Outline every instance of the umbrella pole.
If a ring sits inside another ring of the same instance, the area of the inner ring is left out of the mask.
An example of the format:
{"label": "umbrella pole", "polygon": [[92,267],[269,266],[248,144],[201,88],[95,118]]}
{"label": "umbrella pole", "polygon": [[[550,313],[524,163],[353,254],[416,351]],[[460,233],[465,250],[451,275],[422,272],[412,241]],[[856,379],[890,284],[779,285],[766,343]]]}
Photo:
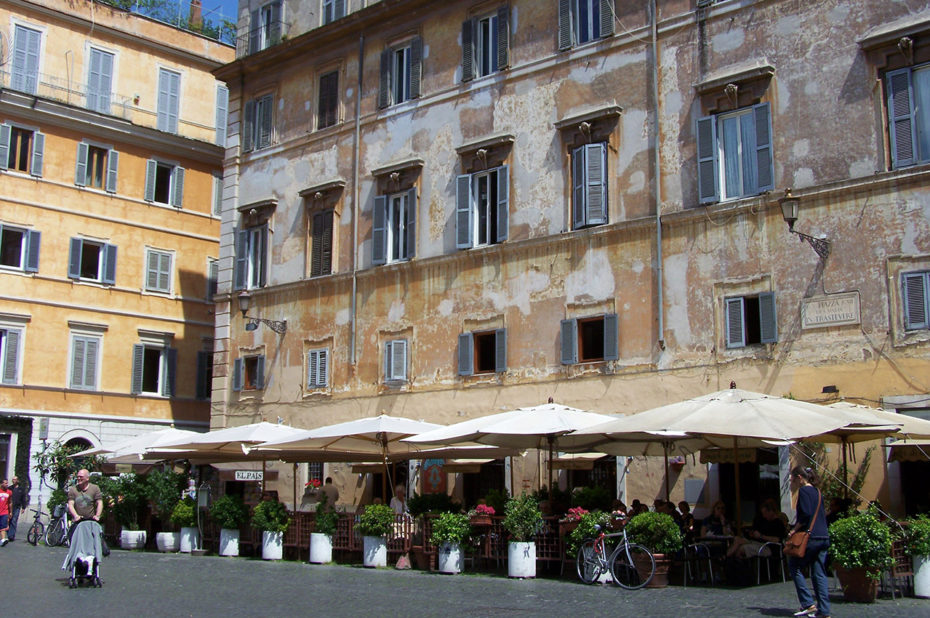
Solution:
{"label": "umbrella pole", "polygon": [[843,484],[844,498],[848,499],[848,481],[847,458],[847,440],[844,435],[842,439],[843,471]]}
{"label": "umbrella pole", "polygon": [[733,440],[734,448],[734,470],[736,489],[736,503],[735,507],[736,515],[736,524],[734,534],[739,534],[742,528],[741,507],[740,467],[740,464],[738,456],[738,438],[734,436]]}
{"label": "umbrella pole", "polygon": [[298,463],[294,462],[293,465],[293,508],[294,512],[298,512],[297,491],[297,483]]}
{"label": "umbrella pole", "polygon": [[663,444],[665,471],[666,501],[670,501],[670,484],[669,471],[668,448],[669,446],[667,440]]}
{"label": "umbrella pole", "polygon": [[550,506],[553,496],[553,449],[555,440],[554,436],[548,436],[547,438],[549,447],[548,452],[548,474],[549,494]]}

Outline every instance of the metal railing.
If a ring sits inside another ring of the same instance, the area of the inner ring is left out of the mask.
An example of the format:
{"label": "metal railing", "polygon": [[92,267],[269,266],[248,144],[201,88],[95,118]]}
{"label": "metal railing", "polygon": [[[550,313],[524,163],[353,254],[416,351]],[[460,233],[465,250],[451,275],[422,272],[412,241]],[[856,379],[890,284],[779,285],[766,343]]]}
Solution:
{"label": "metal railing", "polygon": [[[284,21],[271,22],[267,27],[264,24],[246,31],[236,37],[236,58],[239,59],[251,54],[258,52],[278,44],[282,42],[288,38],[288,24]],[[251,49],[250,45],[253,40],[255,40],[256,49]]]}
{"label": "metal railing", "polygon": [[[14,88],[11,72],[0,69],[0,87],[7,89],[16,90],[32,95],[61,102],[70,105],[87,108],[99,112],[129,120],[133,120],[133,114],[138,111],[133,102],[133,97],[116,93],[97,93],[98,97],[109,97],[108,109],[101,109],[99,105],[93,108],[89,105],[88,88],[86,84],[42,73],[38,73],[35,79],[26,80],[27,89]],[[27,87],[34,84],[34,91],[30,91]]]}

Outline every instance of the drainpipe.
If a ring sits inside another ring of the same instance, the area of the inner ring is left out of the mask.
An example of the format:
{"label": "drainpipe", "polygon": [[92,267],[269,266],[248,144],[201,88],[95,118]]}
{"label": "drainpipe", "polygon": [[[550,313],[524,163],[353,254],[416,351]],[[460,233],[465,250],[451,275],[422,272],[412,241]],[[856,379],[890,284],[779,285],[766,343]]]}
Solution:
{"label": "drainpipe", "polygon": [[356,364],[357,310],[357,277],[359,266],[358,222],[360,214],[359,200],[360,196],[359,180],[360,154],[360,126],[361,94],[363,74],[364,34],[359,38],[358,63],[358,78],[356,91],[353,164],[353,248],[351,312],[350,353],[349,363],[352,367]]}
{"label": "drainpipe", "polygon": [[657,41],[658,33],[656,0],[650,0],[651,26],[651,48],[653,59],[651,74],[651,88],[655,107],[654,114],[653,146],[654,156],[654,179],[656,230],[656,250],[657,268],[656,266],[658,317],[658,343],[661,350],[665,350],[664,325],[664,278],[662,244],[661,200],[661,176],[659,142],[660,127],[659,114],[659,101],[658,46]]}

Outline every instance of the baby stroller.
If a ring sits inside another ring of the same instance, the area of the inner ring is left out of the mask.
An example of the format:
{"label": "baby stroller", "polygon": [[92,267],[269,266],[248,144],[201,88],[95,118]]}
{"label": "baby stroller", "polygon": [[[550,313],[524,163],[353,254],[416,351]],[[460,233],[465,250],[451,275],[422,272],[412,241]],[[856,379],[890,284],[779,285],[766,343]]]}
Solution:
{"label": "baby stroller", "polygon": [[82,580],[89,582],[92,587],[102,587],[102,581],[99,576],[100,571],[99,566],[103,555],[102,546],[102,529],[98,522],[91,520],[81,520],[73,525],[69,551],[62,566],[62,570],[70,570],[69,588],[77,588]]}

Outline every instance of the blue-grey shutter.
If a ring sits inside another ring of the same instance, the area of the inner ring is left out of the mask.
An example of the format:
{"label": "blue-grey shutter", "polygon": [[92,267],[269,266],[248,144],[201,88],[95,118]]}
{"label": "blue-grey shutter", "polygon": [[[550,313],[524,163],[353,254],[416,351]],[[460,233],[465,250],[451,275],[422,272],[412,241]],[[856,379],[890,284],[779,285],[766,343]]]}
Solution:
{"label": "blue-grey shutter", "polygon": [[131,394],[138,394],[142,393],[143,375],[144,346],[139,344],[134,344],[132,348],[132,367],[131,390]]}
{"label": "blue-grey shutter", "polygon": [[458,337],[458,375],[463,376],[473,375],[474,369],[473,333],[461,333]]}
{"label": "blue-grey shutter", "polygon": [[155,190],[158,162],[152,159],[148,159],[146,165],[146,170],[144,194],[145,201],[154,201],[155,197]]}
{"label": "blue-grey shutter", "polygon": [[707,116],[697,120],[697,154],[699,203],[704,204],[719,201],[718,192],[718,153],[716,131],[716,116]]}
{"label": "blue-grey shutter", "polygon": [[907,68],[889,72],[886,76],[888,87],[888,105],[890,125],[890,142],[892,157],[892,164],[894,168],[914,164],[916,160],[915,144],[917,143],[916,132],[916,123],[914,119],[914,111],[911,70]]}
{"label": "blue-grey shutter", "polygon": [[75,389],[85,387],[85,370],[86,348],[88,340],[82,337],[74,337],[72,341],[72,348],[71,371],[70,387]]}
{"label": "blue-grey shutter", "polygon": [[501,70],[509,66],[510,28],[510,10],[509,6],[503,6],[498,9],[497,32],[497,68]]}
{"label": "blue-grey shutter", "polygon": [[196,399],[208,399],[210,396],[210,388],[207,383],[208,371],[208,362],[212,353],[204,351],[198,351],[196,358]]}
{"label": "blue-grey shutter", "polygon": [[88,75],[87,94],[87,107],[91,110],[106,114],[110,114],[110,101],[112,78],[113,55],[97,49],[91,49]]}
{"label": "blue-grey shutter", "polygon": [[317,386],[318,382],[318,351],[313,350],[308,352],[306,358],[307,365],[306,386],[308,390]]}
{"label": "blue-grey shutter", "polygon": [[607,222],[607,180],[606,143],[585,145],[585,225],[603,224]]}
{"label": "blue-grey shutter", "polygon": [[495,373],[504,373],[507,369],[507,345],[506,330],[505,328],[495,329]]}
{"label": "blue-grey shutter", "polygon": [[378,265],[385,264],[387,256],[386,238],[387,234],[386,226],[387,216],[387,196],[377,196],[374,201],[373,214],[372,243],[372,265]]}
{"label": "blue-grey shutter", "polygon": [[268,252],[268,225],[266,224],[261,227],[259,237],[260,246],[258,251],[259,261],[260,262],[254,266],[259,270],[259,287],[264,287],[266,284]]}
{"label": "blue-grey shutter", "polygon": [[573,44],[573,37],[571,0],[558,0],[558,40],[559,50],[565,50],[571,48]]}
{"label": "blue-grey shutter", "polygon": [[78,238],[70,238],[69,262],[68,277],[72,279],[80,279],[82,250],[82,239]]}
{"label": "blue-grey shutter", "polygon": [[928,302],[927,273],[908,273],[903,276],[903,297],[905,324],[906,330],[927,329],[930,325],[930,317],[927,310]]}
{"label": "blue-grey shutter", "polygon": [[98,94],[100,86],[100,66],[102,58],[102,51],[91,48],[90,53],[88,76],[88,81],[86,91],[86,103],[89,110],[98,111]]}
{"label": "blue-grey shutter", "polygon": [[774,343],[778,341],[777,332],[777,316],[775,296],[774,292],[765,292],[758,295],[760,323],[760,343]]}
{"label": "blue-grey shutter", "polygon": [[244,152],[249,152],[253,150],[254,146],[254,141],[256,120],[255,116],[256,112],[256,103],[253,99],[245,103],[242,126],[243,127],[242,140],[242,148]]}
{"label": "blue-grey shutter", "polygon": [[213,301],[218,289],[218,280],[219,260],[215,259],[211,259],[208,264],[207,291],[206,297],[208,301]]}
{"label": "blue-grey shutter", "polygon": [[26,262],[24,268],[25,272],[38,272],[39,268],[39,260],[41,233],[35,230],[28,230],[25,235],[26,249]]}
{"label": "blue-grey shutter", "polygon": [[417,201],[416,188],[410,188],[407,193],[407,202],[405,228],[405,258],[409,259],[414,257],[416,253],[416,221]]}
{"label": "blue-grey shutter", "polygon": [[380,78],[378,104],[378,108],[387,108],[391,103],[391,69],[393,50],[389,48],[382,51],[380,59]]}
{"label": "blue-grey shutter", "polygon": [[37,177],[41,177],[43,172],[44,150],[45,134],[38,132],[34,132],[33,137],[33,141],[32,156],[30,166],[30,174]]}
{"label": "blue-grey shutter", "polygon": [[561,355],[561,364],[575,364],[578,362],[577,349],[577,321],[574,319],[565,319],[561,321],[561,335],[560,339]]}
{"label": "blue-grey shutter", "polygon": [[572,157],[572,181],[573,185],[572,189],[573,193],[572,206],[572,228],[576,229],[583,226],[585,222],[585,211],[586,207],[585,200],[585,147],[582,146],[573,150]]}
{"label": "blue-grey shutter", "polygon": [[757,175],[757,181],[756,194],[774,189],[774,172],[772,150],[770,103],[763,103],[753,106],[755,134],[755,144]]}
{"label": "blue-grey shutter", "polygon": [[737,348],[745,346],[744,311],[744,302],[742,297],[736,298],[729,298],[725,300],[726,338],[726,348]]}
{"label": "blue-grey shutter", "polygon": [[19,347],[19,331],[13,330],[6,330],[5,338],[2,379],[2,384],[17,384],[18,357]]}
{"label": "blue-grey shutter", "polygon": [[118,172],[119,152],[113,149],[109,149],[107,156],[107,173],[105,186],[105,190],[110,193],[116,193],[117,189]]}
{"label": "blue-grey shutter", "polygon": [[392,377],[397,380],[407,380],[407,340],[398,340],[394,341],[392,357]]}
{"label": "blue-grey shutter", "polygon": [[619,335],[618,314],[606,314],[604,317],[604,341],[603,345],[604,353],[604,360],[619,360]]}
{"label": "blue-grey shutter", "polygon": [[498,168],[496,172],[498,192],[497,199],[497,242],[502,242],[508,239],[509,217],[509,166],[504,165]]}
{"label": "blue-grey shutter", "polygon": [[255,118],[259,126],[258,137],[257,143],[253,145],[255,149],[266,148],[270,146],[272,142],[273,124],[273,98],[270,94],[261,98],[260,103],[257,108],[261,112],[260,117]]}
{"label": "blue-grey shutter", "polygon": [[87,174],[87,165],[89,148],[88,143],[78,143],[77,150],[75,176],[75,184],[78,186],[86,186]]}
{"label": "blue-grey shutter", "polygon": [[473,233],[473,215],[471,189],[472,183],[472,177],[469,173],[457,176],[456,183],[456,241],[458,249],[463,249],[473,247],[472,231]]}
{"label": "blue-grey shutter", "polygon": [[260,12],[259,10],[252,10],[250,16],[249,45],[248,53],[253,54],[260,51],[261,35],[262,28]]}
{"label": "blue-grey shutter", "polygon": [[87,338],[85,341],[85,350],[83,378],[83,386],[88,389],[95,389],[97,382],[96,377],[96,373],[98,362],[98,358],[99,340],[95,338]]}
{"label": "blue-grey shutter", "polygon": [[215,216],[221,216],[222,211],[223,187],[223,179],[222,172],[217,172],[213,174],[213,199],[212,214]]}
{"label": "blue-grey shutter", "polygon": [[225,147],[226,143],[229,93],[227,86],[217,85],[216,92],[215,134],[215,143],[220,146]]}
{"label": "blue-grey shutter", "polygon": [[422,38],[416,37],[410,42],[410,74],[409,95],[411,99],[419,98],[421,92],[421,88],[423,49]]}
{"label": "blue-grey shutter", "polygon": [[345,0],[335,0],[333,4],[333,16],[334,20],[339,19],[345,16]]}
{"label": "blue-grey shutter", "polygon": [[178,115],[180,92],[180,74],[164,69],[159,69],[157,115],[157,129],[164,132],[177,133],[178,129]]}
{"label": "blue-grey shutter", "polygon": [[280,0],[271,5],[271,24],[269,28],[267,46],[274,45],[281,41],[282,29],[281,15],[282,9],[282,4]]}
{"label": "blue-grey shutter", "polygon": [[256,360],[255,390],[261,390],[265,388],[265,355],[259,355]]}
{"label": "blue-grey shutter", "polygon": [[243,372],[244,366],[242,358],[237,358],[234,362],[232,385],[233,391],[241,391],[243,384]]}
{"label": "blue-grey shutter", "polygon": [[172,177],[171,186],[172,190],[171,201],[171,205],[177,208],[182,208],[185,169],[176,165],[172,171]]}
{"label": "blue-grey shutter", "polygon": [[250,235],[248,229],[240,229],[237,233],[236,251],[235,258],[235,266],[234,289],[239,290],[245,289],[247,285],[246,279],[248,270],[249,250],[249,241]]}
{"label": "blue-grey shutter", "polygon": [[168,348],[164,350],[165,360],[166,378],[162,385],[162,395],[166,397],[173,397],[176,392],[177,358],[177,350],[173,348]]}
{"label": "blue-grey shutter", "polygon": [[469,81],[473,79],[475,75],[474,66],[474,58],[475,54],[474,43],[474,27],[475,23],[472,18],[463,22],[462,27],[462,81]]}
{"label": "blue-grey shutter", "polygon": [[38,82],[38,73],[41,32],[17,25],[15,29],[14,38],[13,60],[11,70],[11,85],[13,89],[31,94],[36,94]]}
{"label": "blue-grey shutter", "polygon": [[117,251],[117,247],[115,245],[107,244],[104,247],[103,272],[102,281],[104,284],[115,285],[115,278]]}
{"label": "blue-grey shutter", "polygon": [[614,4],[613,0],[599,0],[600,6],[599,37],[605,37],[613,35],[615,31],[614,12]]}
{"label": "blue-grey shutter", "polygon": [[0,169],[4,170],[8,169],[9,151],[11,136],[11,125],[4,123],[0,124]]}

